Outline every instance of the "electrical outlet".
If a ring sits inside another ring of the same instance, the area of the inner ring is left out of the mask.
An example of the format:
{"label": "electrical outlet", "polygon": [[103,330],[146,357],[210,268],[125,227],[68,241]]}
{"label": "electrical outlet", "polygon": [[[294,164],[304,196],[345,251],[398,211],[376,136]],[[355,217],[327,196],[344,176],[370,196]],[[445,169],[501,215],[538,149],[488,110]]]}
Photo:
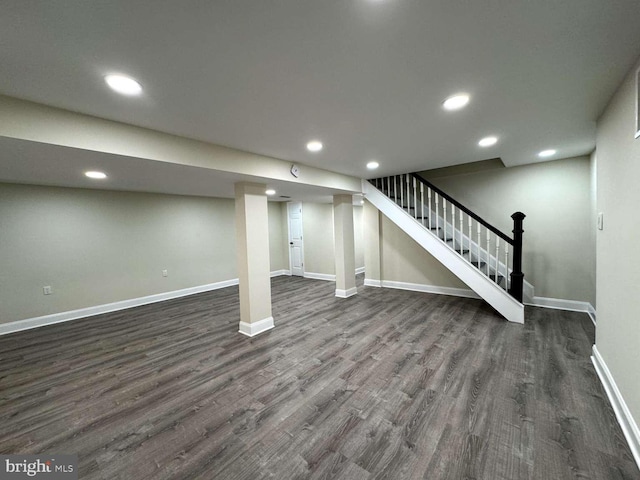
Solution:
{"label": "electrical outlet", "polygon": [[45,286],[44,285],[43,290],[44,295],[51,295],[52,293],[52,287],[50,286]]}
{"label": "electrical outlet", "polygon": [[164,269],[166,270],[162,270],[162,275],[163,277],[167,277],[168,275],[168,270]]}

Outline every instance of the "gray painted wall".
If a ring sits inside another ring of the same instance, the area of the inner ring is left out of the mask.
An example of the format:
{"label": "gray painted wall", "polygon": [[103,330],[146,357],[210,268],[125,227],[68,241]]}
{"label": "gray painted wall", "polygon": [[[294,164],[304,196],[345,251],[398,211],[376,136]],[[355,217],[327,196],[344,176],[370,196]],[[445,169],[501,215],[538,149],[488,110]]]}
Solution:
{"label": "gray painted wall", "polygon": [[604,213],[604,230],[597,232],[597,301],[598,309],[596,337],[596,345],[607,365],[636,422],[640,422],[640,378],[638,372],[640,361],[640,304],[639,300],[640,278],[640,262],[634,248],[640,240],[640,223],[637,216],[640,199],[640,139],[634,139],[636,114],[635,68],[625,80],[599,120],[597,127],[597,210]]}
{"label": "gray painted wall", "polygon": [[[67,311],[237,278],[233,200],[225,199],[6,184],[0,184],[0,323]],[[288,259],[282,249],[282,205],[269,202],[271,261],[271,270],[288,269]],[[41,288],[46,285],[52,286],[53,294],[45,296]],[[162,269],[168,269],[169,277],[162,277]]]}

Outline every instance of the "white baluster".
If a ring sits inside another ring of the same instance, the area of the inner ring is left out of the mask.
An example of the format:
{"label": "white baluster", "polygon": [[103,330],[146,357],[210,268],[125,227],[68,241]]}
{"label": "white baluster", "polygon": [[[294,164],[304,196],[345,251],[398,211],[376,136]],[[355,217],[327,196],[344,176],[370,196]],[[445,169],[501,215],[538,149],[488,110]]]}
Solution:
{"label": "white baluster", "polygon": [[396,181],[397,177],[395,176],[393,176],[393,197],[395,203],[397,203],[396,185]]}
{"label": "white baluster", "polygon": [[407,210],[410,215],[411,205],[410,185],[410,181],[408,173],[406,176],[405,174],[406,191],[407,205],[408,209]]}
{"label": "white baluster", "polygon": [[451,221],[452,227],[452,232],[454,240],[453,241],[453,247],[455,250],[455,237],[456,239],[455,232],[456,225],[455,220],[455,207],[452,203],[451,206],[451,217],[452,223]]}
{"label": "white baluster", "polygon": [[400,206],[404,208],[404,196],[403,189],[404,191],[403,184],[403,174],[401,174],[400,177],[400,186],[399,184],[400,190],[400,197],[401,203],[400,201]]}
{"label": "white baluster", "polygon": [[478,269],[481,270],[480,262],[481,256],[480,257],[481,233],[481,225],[479,222],[475,222],[477,223],[477,255]]}
{"label": "white baluster", "polygon": [[505,290],[508,291],[509,273],[509,244],[507,241],[505,244]]}
{"label": "white baluster", "polygon": [[418,215],[418,209],[417,196],[416,179],[412,177],[413,188],[414,198],[414,218],[417,219]]}
{"label": "white baluster", "polygon": [[432,191],[430,187],[427,188],[428,200],[428,214],[429,218],[428,227],[426,227],[430,229],[431,225],[431,221],[432,209],[431,204],[432,206]]}
{"label": "white baluster", "polygon": [[445,198],[442,198],[443,208],[443,239],[445,239],[446,241],[447,235],[447,203]]}
{"label": "white baluster", "polygon": [[421,181],[420,184],[420,194],[421,202],[420,200],[421,208],[421,223],[424,223],[425,216],[424,211],[424,185]]}
{"label": "white baluster", "polygon": [[435,203],[436,223],[436,232],[439,236],[439,197],[437,191],[435,194]]}
{"label": "white baluster", "polygon": [[459,224],[460,244],[460,249],[461,255],[463,255],[464,245],[464,240],[463,229],[464,225],[463,222],[463,218],[464,214],[462,210],[459,210]]}
{"label": "white baluster", "polygon": [[471,253],[472,245],[472,217],[468,215],[467,217],[468,219],[468,231],[469,261],[472,261],[472,251]]}
{"label": "white baluster", "polygon": [[495,257],[496,259],[495,276],[495,280],[497,284],[498,282],[499,260],[499,238],[496,234],[496,253]]}
{"label": "white baluster", "polygon": [[490,235],[491,231],[487,228],[486,231],[487,235],[486,236],[486,249],[487,259],[486,266],[487,276],[490,277]]}

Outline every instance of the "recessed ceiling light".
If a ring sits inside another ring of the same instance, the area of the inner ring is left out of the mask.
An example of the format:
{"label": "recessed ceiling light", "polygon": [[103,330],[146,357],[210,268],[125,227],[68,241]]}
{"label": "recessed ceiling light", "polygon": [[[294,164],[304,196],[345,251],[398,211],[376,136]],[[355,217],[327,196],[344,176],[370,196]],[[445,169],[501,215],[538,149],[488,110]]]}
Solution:
{"label": "recessed ceiling light", "polygon": [[547,158],[552,156],[556,154],[558,152],[554,149],[547,149],[549,150],[544,150],[539,153],[538,156],[542,158]]}
{"label": "recessed ceiling light", "polygon": [[371,161],[366,164],[366,167],[371,170],[376,169],[379,167],[379,163],[376,161]]}
{"label": "recessed ceiling light", "polygon": [[105,75],[105,81],[109,87],[118,93],[125,95],[131,96],[138,95],[142,92],[142,86],[135,80],[129,77],[121,75]]}
{"label": "recessed ceiling light", "polygon": [[276,194],[276,191],[273,189],[267,189],[265,192],[265,194],[271,196]]}
{"label": "recessed ceiling light", "polygon": [[470,99],[469,95],[465,94],[456,94],[446,99],[443,103],[443,109],[451,111],[458,110],[464,107],[468,104]]}
{"label": "recessed ceiling light", "polygon": [[482,147],[487,147],[492,146],[496,144],[498,140],[498,138],[494,136],[490,136],[482,139],[478,142],[478,145]]}
{"label": "recessed ceiling light", "polygon": [[360,205],[364,205],[364,200],[361,200],[360,203]]}
{"label": "recessed ceiling light", "polygon": [[87,171],[86,173],[85,171],[85,176],[92,179],[104,179],[108,177],[105,173],[98,171]]}
{"label": "recessed ceiling light", "polygon": [[323,148],[323,144],[319,141],[316,140],[308,142],[306,146],[309,151],[314,152],[318,152],[322,150]]}

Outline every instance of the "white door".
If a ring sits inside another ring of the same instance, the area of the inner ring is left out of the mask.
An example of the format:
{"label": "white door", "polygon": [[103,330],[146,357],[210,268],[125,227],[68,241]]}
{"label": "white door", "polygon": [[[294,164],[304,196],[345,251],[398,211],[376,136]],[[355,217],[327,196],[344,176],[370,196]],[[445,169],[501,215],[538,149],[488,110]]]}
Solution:
{"label": "white door", "polygon": [[301,202],[292,202],[287,204],[288,206],[289,243],[290,255],[290,266],[291,274],[295,276],[304,276],[304,268],[303,261],[304,257],[303,252],[302,223],[302,206]]}

